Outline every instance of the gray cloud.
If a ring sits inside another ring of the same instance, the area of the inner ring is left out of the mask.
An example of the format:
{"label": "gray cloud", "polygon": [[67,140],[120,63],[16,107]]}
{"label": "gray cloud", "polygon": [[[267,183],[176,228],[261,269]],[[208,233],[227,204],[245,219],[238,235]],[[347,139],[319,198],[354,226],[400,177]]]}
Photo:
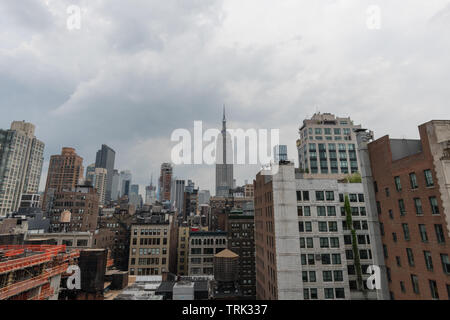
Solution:
{"label": "gray cloud", "polygon": [[[397,137],[418,137],[416,126],[433,118],[448,118],[450,68],[449,3],[443,0],[396,2],[387,0],[371,1],[304,1],[292,0],[277,2],[267,0],[187,1],[50,0],[31,1],[3,1],[0,5],[0,13],[4,18],[0,24],[0,127],[6,128],[12,120],[26,120],[37,124],[37,136],[46,142],[46,160],[65,146],[74,146],[84,158],[86,165],[94,161],[95,153],[103,142],[111,146],[117,151],[117,165],[119,169],[131,169],[137,183],[146,184],[152,171],[156,177],[161,162],[170,160],[170,133],[177,128],[192,129],[194,120],[202,120],[207,127],[220,126],[222,104],[226,103],[231,127],[281,129],[281,143],[288,144],[290,158],[296,158],[295,142],[302,120],[317,110],[352,117],[356,122],[373,129],[378,137],[387,133]],[[203,188],[213,188],[213,168],[180,166],[174,170],[179,178],[191,178]],[[78,4],[83,9],[81,30],[66,30],[67,6]],[[382,15],[381,30],[369,30],[366,26],[366,9],[371,4],[379,5]],[[236,168],[238,182],[252,181],[257,168]]]}

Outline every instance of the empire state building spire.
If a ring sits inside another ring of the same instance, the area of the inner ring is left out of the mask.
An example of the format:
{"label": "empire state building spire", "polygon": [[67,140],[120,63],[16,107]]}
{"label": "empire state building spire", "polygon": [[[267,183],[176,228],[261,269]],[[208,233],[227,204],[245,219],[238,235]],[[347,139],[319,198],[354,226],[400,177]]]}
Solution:
{"label": "empire state building spire", "polygon": [[222,132],[225,132],[226,130],[226,122],[225,107],[225,103],[223,106],[223,115],[222,128]]}
{"label": "empire state building spire", "polygon": [[226,123],[225,105],[223,105],[223,111],[222,130],[219,138],[217,142],[216,155],[216,196],[229,197],[229,190],[233,188],[233,157],[231,137],[227,132]]}

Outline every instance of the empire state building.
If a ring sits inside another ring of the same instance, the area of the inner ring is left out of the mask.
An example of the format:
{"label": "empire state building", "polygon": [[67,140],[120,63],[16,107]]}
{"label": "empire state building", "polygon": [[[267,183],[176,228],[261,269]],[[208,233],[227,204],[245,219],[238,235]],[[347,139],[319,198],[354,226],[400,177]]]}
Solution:
{"label": "empire state building", "polygon": [[223,112],[222,130],[218,137],[217,141],[216,156],[216,196],[223,197],[229,197],[229,192],[233,187],[233,154],[231,136],[226,130],[226,125],[225,106]]}

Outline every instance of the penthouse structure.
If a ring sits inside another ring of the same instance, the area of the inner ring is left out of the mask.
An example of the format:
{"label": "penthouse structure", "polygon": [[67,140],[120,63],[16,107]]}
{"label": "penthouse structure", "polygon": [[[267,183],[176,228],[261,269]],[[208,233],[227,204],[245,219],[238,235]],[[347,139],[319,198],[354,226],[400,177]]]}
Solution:
{"label": "penthouse structure", "polygon": [[305,119],[302,126],[299,131],[300,138],[297,142],[298,155],[300,168],[303,172],[319,175],[328,178],[342,178],[351,173],[355,173],[360,171],[356,147],[356,138],[354,130],[362,127],[359,125],[355,125],[351,119],[338,117],[330,113],[316,113],[309,119]]}

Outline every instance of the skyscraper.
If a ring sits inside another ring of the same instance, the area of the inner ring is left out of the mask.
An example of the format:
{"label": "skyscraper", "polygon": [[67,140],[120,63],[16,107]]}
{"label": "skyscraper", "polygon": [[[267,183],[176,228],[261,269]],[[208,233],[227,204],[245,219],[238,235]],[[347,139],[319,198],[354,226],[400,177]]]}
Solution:
{"label": "skyscraper", "polygon": [[120,175],[118,171],[119,170],[114,170],[112,180],[111,199],[112,201],[118,200],[119,196],[119,187]]}
{"label": "skyscraper", "polygon": [[182,215],[184,200],[185,180],[175,180],[174,187],[174,193],[172,197],[176,211],[179,216]]}
{"label": "skyscraper", "polygon": [[128,196],[130,191],[132,176],[131,172],[127,170],[120,172],[119,187],[120,189],[119,198],[124,196],[126,195]]}
{"label": "skyscraper", "polygon": [[156,201],[156,188],[157,187],[153,186],[153,176],[152,176],[150,185],[145,188],[146,192],[145,199],[145,204],[150,205],[150,204],[154,204]]}
{"label": "skyscraper", "polygon": [[57,191],[67,190],[71,190],[76,187],[76,186],[83,177],[83,158],[77,155],[74,148],[70,148],[64,147],[60,155],[52,155],[50,160],[43,202],[43,210],[48,211],[48,203],[52,194]]}
{"label": "skyscraper", "polygon": [[95,173],[94,185],[96,189],[99,196],[99,205],[104,205],[106,201],[106,195],[107,175],[107,169],[101,168],[95,168]]}
{"label": "skyscraper", "polygon": [[359,129],[362,125],[354,125],[350,118],[341,118],[329,113],[316,113],[309,119],[303,120],[303,125],[300,129],[300,138],[297,142],[298,153],[300,169],[304,172],[314,174],[318,177],[327,178],[342,178],[351,173],[361,172],[360,171],[356,149],[356,137],[353,129]]}
{"label": "skyscraper", "polygon": [[87,183],[91,183],[91,185],[94,185],[95,181],[95,163],[94,163],[87,166],[86,171],[85,180]]}
{"label": "skyscraper", "polygon": [[231,136],[227,133],[226,124],[225,108],[224,106],[223,113],[222,130],[218,137],[217,141],[216,156],[216,196],[227,197],[229,196],[229,190],[233,188],[233,158]]}
{"label": "skyscraper", "polygon": [[19,206],[22,194],[36,194],[38,191],[42,169],[43,161],[44,143],[37,139],[34,135],[35,125],[21,121],[14,121],[9,130],[0,130],[0,217],[10,212],[17,210]]}
{"label": "skyscraper", "polygon": [[169,163],[163,163],[161,166],[161,172],[159,180],[159,200],[162,202],[166,201],[170,201],[171,197],[171,191],[172,177],[173,169],[171,164]]}
{"label": "skyscraper", "polygon": [[97,151],[96,157],[95,168],[103,168],[107,169],[106,195],[105,200],[108,201],[111,201],[112,182],[114,170],[115,156],[115,151],[111,148],[106,145],[102,145],[101,149]]}

